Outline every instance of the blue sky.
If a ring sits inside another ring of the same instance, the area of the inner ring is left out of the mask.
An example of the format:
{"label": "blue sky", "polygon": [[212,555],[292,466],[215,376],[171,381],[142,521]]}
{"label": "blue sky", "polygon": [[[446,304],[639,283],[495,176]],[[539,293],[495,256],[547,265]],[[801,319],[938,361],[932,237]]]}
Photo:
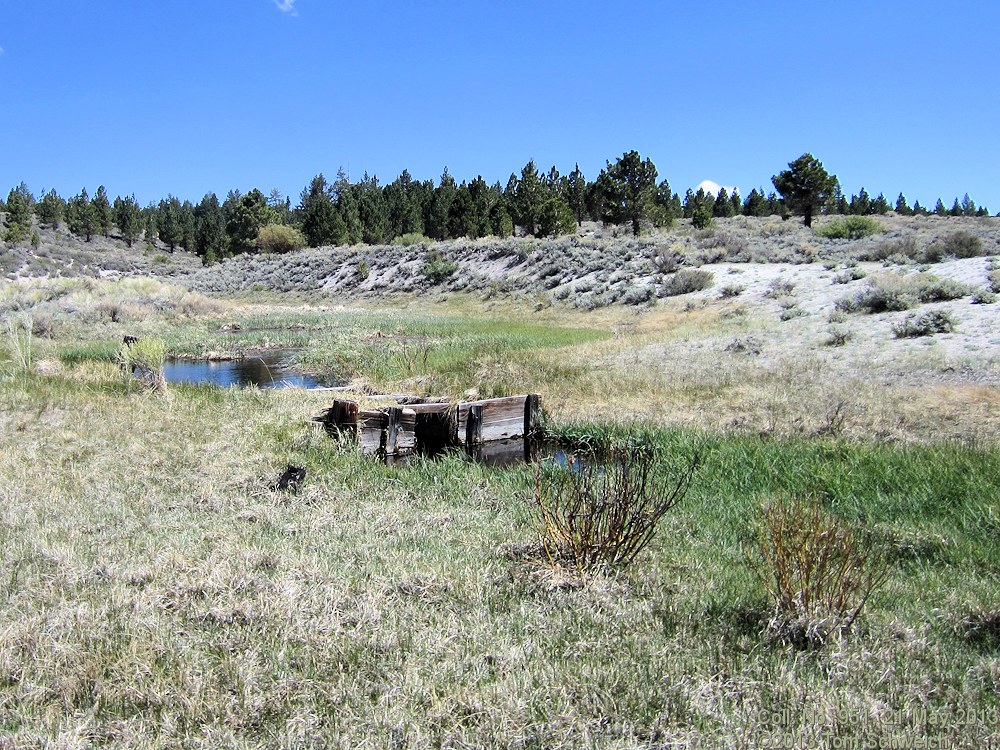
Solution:
{"label": "blue sky", "polygon": [[35,193],[53,187],[65,197],[104,184],[111,196],[134,193],[142,204],[171,194],[197,202],[206,192],[276,188],[297,202],[300,191],[319,171],[331,178],[342,165],[356,182],[366,171],[389,183],[406,167],[416,178],[437,180],[445,166],[459,181],[479,175],[502,183],[532,157],[541,169],[569,173],[577,162],[589,179],[626,150],[637,149],[680,194],[706,178],[750,192],[807,150],[823,161],[849,195],[862,187],[893,200],[900,190],[926,204],[970,194],[976,202],[1000,212],[1000,120],[995,69],[1000,3],[878,2],[710,2],[547,0],[499,2],[282,0],[170,0],[166,2],[86,2],[82,0],[0,0],[0,191],[25,180]]}

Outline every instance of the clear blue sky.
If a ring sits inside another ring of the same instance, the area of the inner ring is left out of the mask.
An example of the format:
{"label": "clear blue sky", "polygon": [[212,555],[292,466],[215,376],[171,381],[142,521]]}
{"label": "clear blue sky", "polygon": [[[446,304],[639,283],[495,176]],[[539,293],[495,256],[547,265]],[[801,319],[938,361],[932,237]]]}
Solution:
{"label": "clear blue sky", "polygon": [[1000,3],[880,2],[710,2],[558,0],[477,1],[195,0],[92,2],[81,0],[0,0],[0,191],[25,180],[35,193],[53,187],[65,197],[104,184],[111,196],[134,193],[142,204],[172,194],[196,202],[207,192],[277,188],[297,203],[300,191],[319,171],[332,178],[342,165],[356,182],[366,171],[389,183],[406,167],[417,179],[437,179],[446,165],[459,182],[481,174],[490,182],[505,180],[533,157],[541,169],[572,170],[576,161],[589,179],[626,150],[637,149],[679,193],[705,179],[739,187],[745,195],[807,150],[823,161],[849,195],[863,187],[892,201],[901,190],[925,204],[969,194],[979,204],[1000,212],[1000,97],[996,78]]}

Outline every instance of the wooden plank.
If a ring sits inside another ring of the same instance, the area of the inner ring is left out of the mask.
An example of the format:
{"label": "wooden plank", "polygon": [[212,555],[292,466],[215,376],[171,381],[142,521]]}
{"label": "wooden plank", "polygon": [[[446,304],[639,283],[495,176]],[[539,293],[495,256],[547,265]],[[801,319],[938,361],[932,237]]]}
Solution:
{"label": "wooden plank", "polygon": [[514,438],[523,435],[525,402],[528,396],[518,396],[467,402],[460,402],[458,406],[458,436],[465,436],[468,430],[467,423],[470,409],[475,406],[482,406],[482,422],[481,441],[488,441]]}
{"label": "wooden plank", "polygon": [[483,428],[484,408],[484,404],[471,404],[468,408],[466,419],[465,442],[466,446],[477,446],[482,444],[483,440]]}

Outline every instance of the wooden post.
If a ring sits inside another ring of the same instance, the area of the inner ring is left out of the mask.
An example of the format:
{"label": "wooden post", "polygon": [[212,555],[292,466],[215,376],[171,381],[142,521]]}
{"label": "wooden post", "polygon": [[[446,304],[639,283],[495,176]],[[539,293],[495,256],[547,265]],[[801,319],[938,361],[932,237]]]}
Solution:
{"label": "wooden post", "polygon": [[388,415],[388,423],[385,450],[386,454],[396,454],[398,451],[398,438],[403,409],[400,407],[390,407],[386,410]]}
{"label": "wooden post", "polygon": [[523,435],[525,440],[533,439],[538,431],[539,427],[540,409],[540,394],[530,394],[525,397],[524,412],[524,422]]}
{"label": "wooden post", "polygon": [[471,404],[469,407],[466,428],[465,442],[467,446],[480,445],[482,442],[483,412],[483,404]]}

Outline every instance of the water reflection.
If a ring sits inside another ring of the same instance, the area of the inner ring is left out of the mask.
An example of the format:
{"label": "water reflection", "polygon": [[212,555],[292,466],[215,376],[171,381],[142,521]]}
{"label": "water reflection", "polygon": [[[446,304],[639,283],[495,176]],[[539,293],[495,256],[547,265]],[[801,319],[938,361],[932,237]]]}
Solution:
{"label": "water reflection", "polygon": [[286,353],[268,352],[230,361],[211,361],[167,360],[164,365],[164,377],[168,383],[208,384],[224,387],[244,387],[255,386],[261,388],[299,387],[308,388],[336,385],[331,380],[303,374],[294,370]]}

